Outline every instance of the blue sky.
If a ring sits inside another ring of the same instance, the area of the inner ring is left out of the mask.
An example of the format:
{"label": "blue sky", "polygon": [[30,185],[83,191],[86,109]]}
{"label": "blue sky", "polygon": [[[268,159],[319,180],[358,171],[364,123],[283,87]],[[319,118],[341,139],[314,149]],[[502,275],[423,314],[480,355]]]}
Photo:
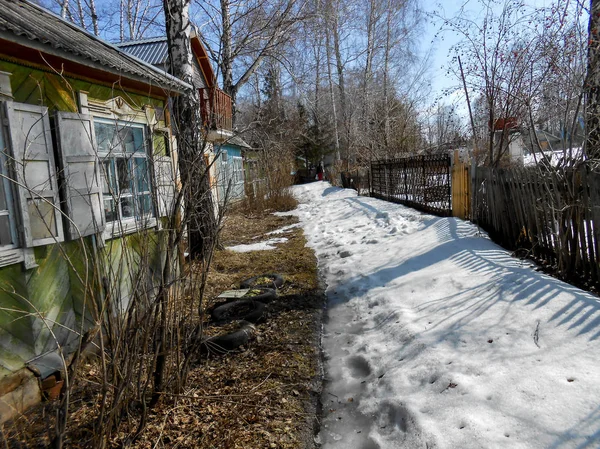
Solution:
{"label": "blue sky", "polygon": [[[423,55],[431,49],[429,74],[432,90],[431,99],[442,97],[441,102],[448,104],[458,101],[458,110],[467,109],[460,80],[451,75],[446,74],[447,68],[450,61],[449,54],[451,48],[459,42],[461,37],[455,33],[445,31],[436,36],[442,21],[435,21],[428,16],[421,48]],[[425,13],[430,14],[436,11],[444,17],[450,18],[457,15],[461,9],[472,18],[483,17],[483,10],[478,0],[445,0],[441,2],[428,2],[424,0],[422,6]],[[531,0],[525,3],[532,7],[541,7],[548,6],[553,2],[550,0]],[[442,95],[443,91],[451,88],[457,88],[454,94],[447,96]],[[501,10],[504,0],[496,0],[498,10]]]}

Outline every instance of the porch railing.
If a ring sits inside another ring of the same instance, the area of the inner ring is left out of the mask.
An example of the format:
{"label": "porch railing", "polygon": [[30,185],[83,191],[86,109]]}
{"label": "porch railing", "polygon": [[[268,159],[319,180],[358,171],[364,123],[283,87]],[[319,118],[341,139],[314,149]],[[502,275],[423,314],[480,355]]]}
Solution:
{"label": "porch railing", "polygon": [[201,113],[204,124],[208,129],[217,129],[232,130],[232,98],[220,89],[212,88],[202,88],[200,91]]}

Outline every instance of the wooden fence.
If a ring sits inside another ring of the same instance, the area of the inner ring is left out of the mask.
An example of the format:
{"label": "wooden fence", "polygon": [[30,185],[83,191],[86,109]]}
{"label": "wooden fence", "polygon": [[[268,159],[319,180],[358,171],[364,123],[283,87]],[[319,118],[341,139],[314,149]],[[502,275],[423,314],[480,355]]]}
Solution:
{"label": "wooden fence", "polygon": [[459,161],[457,153],[455,154],[454,163],[452,167],[452,181],[451,185],[452,191],[452,215],[462,219],[471,219],[471,185],[470,164]]}
{"label": "wooden fence", "polygon": [[386,200],[403,204],[414,208],[444,216],[451,216],[451,190],[450,159],[449,155],[435,155],[431,156],[422,156],[384,161],[379,161],[371,163],[371,196]]}
{"label": "wooden fence", "polygon": [[491,238],[506,248],[519,251],[539,262],[566,280],[572,280],[586,287],[600,286],[599,248],[600,234],[600,174],[592,172],[586,166],[571,172],[543,172],[536,168],[498,169],[478,167],[475,174],[473,190],[474,202],[473,220],[488,232]]}

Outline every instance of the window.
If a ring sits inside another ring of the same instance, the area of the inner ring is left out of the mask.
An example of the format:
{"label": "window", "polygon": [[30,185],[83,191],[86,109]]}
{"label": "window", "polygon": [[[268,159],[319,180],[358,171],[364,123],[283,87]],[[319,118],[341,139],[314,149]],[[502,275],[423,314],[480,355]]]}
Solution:
{"label": "window", "polygon": [[244,179],[243,165],[243,161],[242,157],[232,157],[233,165],[233,182],[237,184],[243,183]]}
{"label": "window", "polygon": [[48,110],[46,107],[9,101],[0,103],[0,266],[23,262],[26,269],[36,267],[33,247],[64,241],[62,222],[60,215],[60,204]]}
{"label": "window", "polygon": [[94,119],[94,125],[98,149],[98,154],[102,164],[101,171],[105,219],[107,223],[130,220],[143,221],[154,217],[155,213],[152,200],[150,175],[145,132],[145,126],[137,124]]}
{"label": "window", "polygon": [[13,188],[12,183],[9,178],[7,169],[8,165],[8,149],[7,144],[4,138],[4,134],[3,129],[0,129],[0,248],[5,249],[13,248],[18,246],[18,242],[15,221],[13,198]]}

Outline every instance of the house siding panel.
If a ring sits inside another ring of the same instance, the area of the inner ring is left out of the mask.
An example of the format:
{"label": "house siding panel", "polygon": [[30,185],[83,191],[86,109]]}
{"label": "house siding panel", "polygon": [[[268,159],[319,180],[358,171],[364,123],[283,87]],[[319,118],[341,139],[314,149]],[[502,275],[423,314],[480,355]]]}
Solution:
{"label": "house siding panel", "polygon": [[[102,292],[99,278],[102,274],[125,269],[120,257],[125,250],[130,254],[141,254],[142,245],[149,245],[150,273],[161,273],[161,247],[162,233],[150,228],[143,237],[137,233],[109,240],[104,248],[100,248],[102,272],[94,271],[93,266],[86,258],[93,254],[94,237],[90,236],[81,240],[43,246],[35,248],[35,261],[39,267],[26,271],[21,263],[0,268],[0,328],[0,380],[24,367],[26,362],[34,357],[56,348],[53,332],[61,344],[76,343],[77,335],[66,328],[75,328],[80,331],[83,318],[87,327],[92,323],[89,305],[84,304],[85,299],[90,299],[89,291]],[[162,100],[70,78],[62,78],[54,74],[0,60],[0,71],[12,73],[11,85],[15,102],[46,106],[51,110],[73,112],[77,110],[74,92],[87,91],[89,100],[104,102],[121,95],[134,107],[140,109],[146,104],[157,108],[165,107]],[[129,260],[130,271],[124,275],[118,288],[124,296],[131,296],[131,272],[136,272],[140,256]],[[81,279],[88,279],[87,293]],[[147,284],[151,289],[155,280],[151,278]]]}

